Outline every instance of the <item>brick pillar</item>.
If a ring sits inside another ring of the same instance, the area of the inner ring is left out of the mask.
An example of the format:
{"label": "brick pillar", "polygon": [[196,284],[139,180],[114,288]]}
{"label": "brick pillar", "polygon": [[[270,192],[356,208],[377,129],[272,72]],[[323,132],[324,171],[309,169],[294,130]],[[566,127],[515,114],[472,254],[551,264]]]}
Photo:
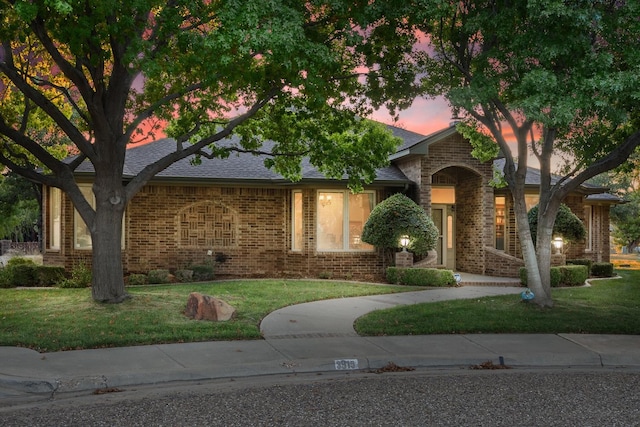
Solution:
{"label": "brick pillar", "polygon": [[402,251],[400,252],[396,252],[395,255],[395,266],[398,267],[403,267],[408,268],[413,266],[413,253],[406,251]]}

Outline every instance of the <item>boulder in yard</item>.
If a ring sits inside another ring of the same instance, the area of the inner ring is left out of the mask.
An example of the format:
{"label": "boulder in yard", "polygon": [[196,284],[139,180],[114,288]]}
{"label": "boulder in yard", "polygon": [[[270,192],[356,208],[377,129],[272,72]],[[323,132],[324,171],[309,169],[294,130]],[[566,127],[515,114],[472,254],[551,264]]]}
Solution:
{"label": "boulder in yard", "polygon": [[224,301],[220,299],[197,292],[192,292],[189,296],[185,311],[186,316],[196,320],[226,321],[232,319],[236,314],[236,309]]}

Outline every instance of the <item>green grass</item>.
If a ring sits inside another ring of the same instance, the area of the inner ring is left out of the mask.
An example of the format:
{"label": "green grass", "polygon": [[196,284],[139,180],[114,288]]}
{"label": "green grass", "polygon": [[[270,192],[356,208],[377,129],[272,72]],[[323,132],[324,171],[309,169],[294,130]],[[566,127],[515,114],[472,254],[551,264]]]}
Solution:
{"label": "green grass", "polygon": [[[129,287],[128,292],[134,297],[122,303],[106,305],[92,301],[90,289],[0,289],[0,345],[29,347],[42,352],[51,351],[164,343],[260,338],[259,323],[264,316],[281,307],[315,300],[408,291],[416,288],[322,281],[252,280],[208,283]],[[182,315],[190,292],[197,292],[218,297],[226,301],[237,309],[237,318],[227,322],[194,321]]]}
{"label": "green grass", "polygon": [[617,271],[622,278],[592,281],[592,287],[552,289],[554,308],[542,309],[533,304],[521,302],[519,294],[470,300],[461,300],[405,306],[370,313],[357,320],[355,327],[360,335],[387,335],[457,334],[468,333],[583,333],[606,334],[640,334],[640,271]]}

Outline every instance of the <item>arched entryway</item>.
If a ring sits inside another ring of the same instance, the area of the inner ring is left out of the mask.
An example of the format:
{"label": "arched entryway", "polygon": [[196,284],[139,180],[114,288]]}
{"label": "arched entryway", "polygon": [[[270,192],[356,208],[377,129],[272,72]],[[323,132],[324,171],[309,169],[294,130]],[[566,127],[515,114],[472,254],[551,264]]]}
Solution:
{"label": "arched entryway", "polygon": [[431,176],[431,215],[439,233],[436,251],[438,255],[437,264],[448,269],[476,273],[482,273],[484,269],[483,249],[487,210],[485,200],[487,198],[486,189],[481,175],[475,171],[462,166],[451,166],[439,170]]}

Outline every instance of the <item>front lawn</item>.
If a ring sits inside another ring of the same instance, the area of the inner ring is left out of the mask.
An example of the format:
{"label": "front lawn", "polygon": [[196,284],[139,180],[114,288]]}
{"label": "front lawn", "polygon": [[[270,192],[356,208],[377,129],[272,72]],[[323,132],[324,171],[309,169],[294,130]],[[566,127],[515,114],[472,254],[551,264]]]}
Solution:
{"label": "front lawn", "polygon": [[530,303],[522,303],[519,295],[489,297],[473,300],[460,300],[404,306],[373,312],[358,319],[355,326],[360,335],[384,335],[460,334],[465,333],[583,333],[606,334],[640,334],[640,271],[636,270],[617,271],[623,279],[594,280],[591,287],[568,288],[553,288],[552,295],[556,305],[550,309],[542,309]]}
{"label": "front lawn", "polygon": [[[264,316],[280,307],[316,300],[417,290],[417,288],[324,281],[280,280],[249,280],[209,283],[183,284],[160,286],[142,286],[126,288],[133,298],[121,304],[111,305],[100,304],[92,301],[90,289],[0,289],[0,346],[19,346],[32,348],[42,352],[63,350],[213,340],[254,339],[260,338],[259,323]],[[218,297],[226,301],[237,309],[237,318],[227,322],[194,321],[182,315],[190,292],[197,292]]]}

